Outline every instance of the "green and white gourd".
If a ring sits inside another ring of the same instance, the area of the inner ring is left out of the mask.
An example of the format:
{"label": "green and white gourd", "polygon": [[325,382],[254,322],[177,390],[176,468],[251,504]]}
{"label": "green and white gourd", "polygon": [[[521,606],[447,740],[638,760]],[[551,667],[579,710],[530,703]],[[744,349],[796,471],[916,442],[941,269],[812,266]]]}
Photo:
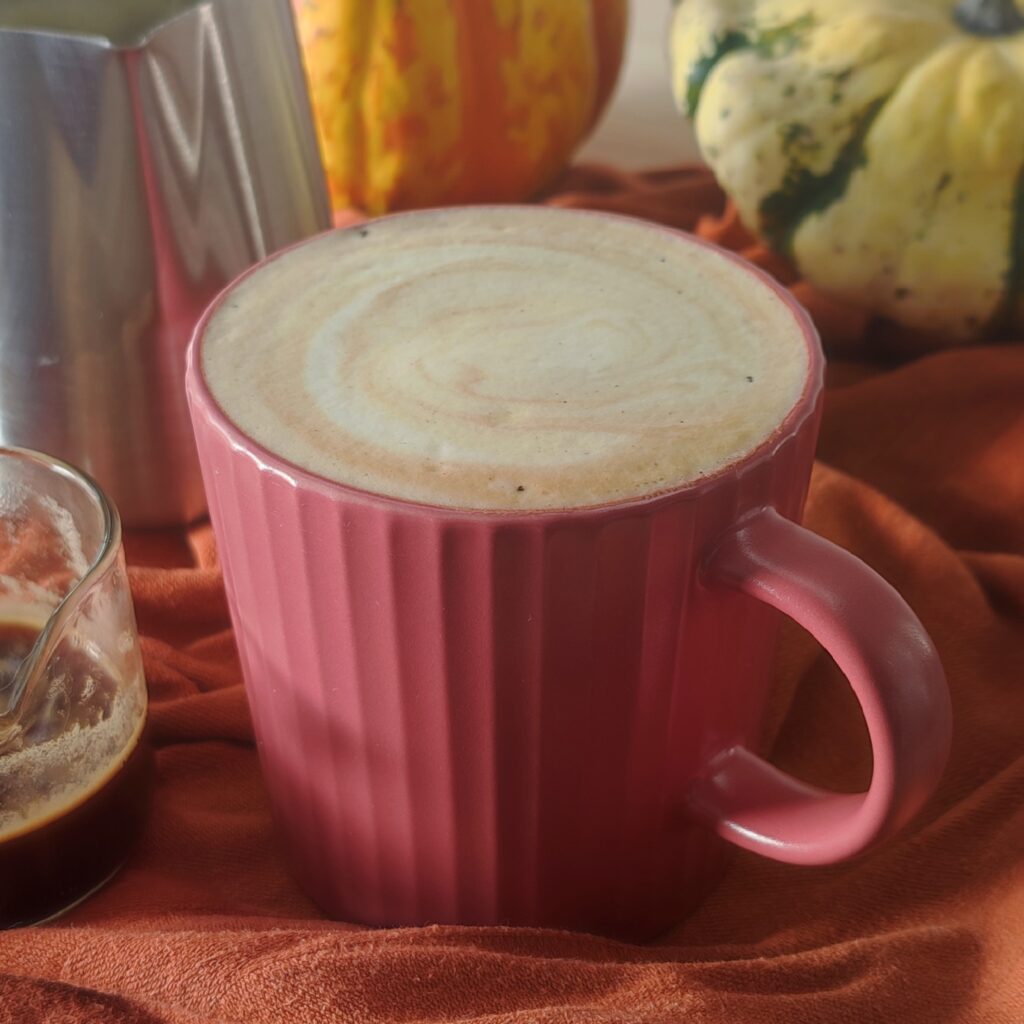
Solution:
{"label": "green and white gourd", "polygon": [[1009,0],[680,0],[675,11],[671,40],[676,103],[693,118],[702,153],[748,226],[789,257],[822,291],[865,305],[911,327],[938,334],[953,343],[1024,331],[1024,14]]}

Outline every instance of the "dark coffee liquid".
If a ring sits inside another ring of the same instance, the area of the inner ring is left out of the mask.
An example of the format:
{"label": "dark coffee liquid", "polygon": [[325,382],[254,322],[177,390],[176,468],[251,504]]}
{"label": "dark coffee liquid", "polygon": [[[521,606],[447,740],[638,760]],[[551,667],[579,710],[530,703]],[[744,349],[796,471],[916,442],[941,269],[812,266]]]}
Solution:
{"label": "dark coffee liquid", "polygon": [[[94,749],[99,749],[102,726],[118,713],[118,681],[84,650],[70,650],[62,653],[60,686],[30,710],[17,743],[0,752],[0,928],[40,921],[74,904],[106,881],[124,861],[143,824],[151,773],[151,752],[136,732],[121,752],[98,766],[88,758],[91,730],[97,730]],[[0,622],[0,693],[7,686],[36,639],[37,629],[20,623]],[[56,797],[38,799],[51,783]],[[60,723],[57,734],[49,738],[55,720]],[[22,758],[26,769],[11,759],[4,766],[4,759]]]}

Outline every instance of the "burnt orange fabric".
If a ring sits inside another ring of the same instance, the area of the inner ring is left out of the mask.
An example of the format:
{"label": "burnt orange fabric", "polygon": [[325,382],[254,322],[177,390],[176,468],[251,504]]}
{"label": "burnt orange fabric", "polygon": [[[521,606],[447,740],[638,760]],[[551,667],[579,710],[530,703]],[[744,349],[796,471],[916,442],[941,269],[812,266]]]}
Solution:
{"label": "burnt orange fabric", "polygon": [[[131,863],[108,889],[53,925],[0,934],[0,1021],[124,1022],[525,1021],[776,1022],[1024,1022],[1024,346],[992,345],[898,361],[885,353],[917,350],[922,342],[816,294],[744,233],[706,170],[680,169],[637,176],[579,167],[551,202],[629,212],[697,231],[743,253],[787,281],[816,317],[833,360],[821,446],[807,512],[808,525],[863,557],[901,590],[933,634],[948,672],[956,715],[953,758],[937,797],[901,836],[851,863],[820,869],[789,867],[741,853],[702,908],[659,941],[641,947],[559,932],[444,927],[380,932],[323,920],[290,878],[273,839],[210,529],[128,537],[128,553],[147,665],[159,773],[151,824]],[[781,766],[836,788],[864,783],[870,767],[854,701],[830,661],[802,632],[786,630],[777,660],[774,757]]]}

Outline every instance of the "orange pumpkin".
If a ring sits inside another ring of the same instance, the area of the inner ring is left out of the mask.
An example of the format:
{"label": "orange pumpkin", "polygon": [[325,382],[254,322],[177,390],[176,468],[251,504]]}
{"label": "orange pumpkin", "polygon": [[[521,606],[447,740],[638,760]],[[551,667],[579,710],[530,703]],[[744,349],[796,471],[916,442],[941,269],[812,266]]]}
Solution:
{"label": "orange pumpkin", "polygon": [[293,0],[333,207],[356,207],[372,212],[453,203],[526,200],[554,180],[597,119],[613,89],[620,65],[626,29],[626,0],[372,0]]}

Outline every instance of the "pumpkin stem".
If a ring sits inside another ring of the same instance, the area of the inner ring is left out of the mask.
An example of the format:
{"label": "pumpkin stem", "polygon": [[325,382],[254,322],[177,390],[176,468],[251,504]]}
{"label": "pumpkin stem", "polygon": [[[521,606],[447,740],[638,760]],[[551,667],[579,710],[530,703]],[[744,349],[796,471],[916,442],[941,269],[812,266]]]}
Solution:
{"label": "pumpkin stem", "polygon": [[1024,17],[1014,0],[960,0],[954,12],[955,19],[960,26],[972,34],[984,36],[996,36],[1011,35],[1024,29]]}

